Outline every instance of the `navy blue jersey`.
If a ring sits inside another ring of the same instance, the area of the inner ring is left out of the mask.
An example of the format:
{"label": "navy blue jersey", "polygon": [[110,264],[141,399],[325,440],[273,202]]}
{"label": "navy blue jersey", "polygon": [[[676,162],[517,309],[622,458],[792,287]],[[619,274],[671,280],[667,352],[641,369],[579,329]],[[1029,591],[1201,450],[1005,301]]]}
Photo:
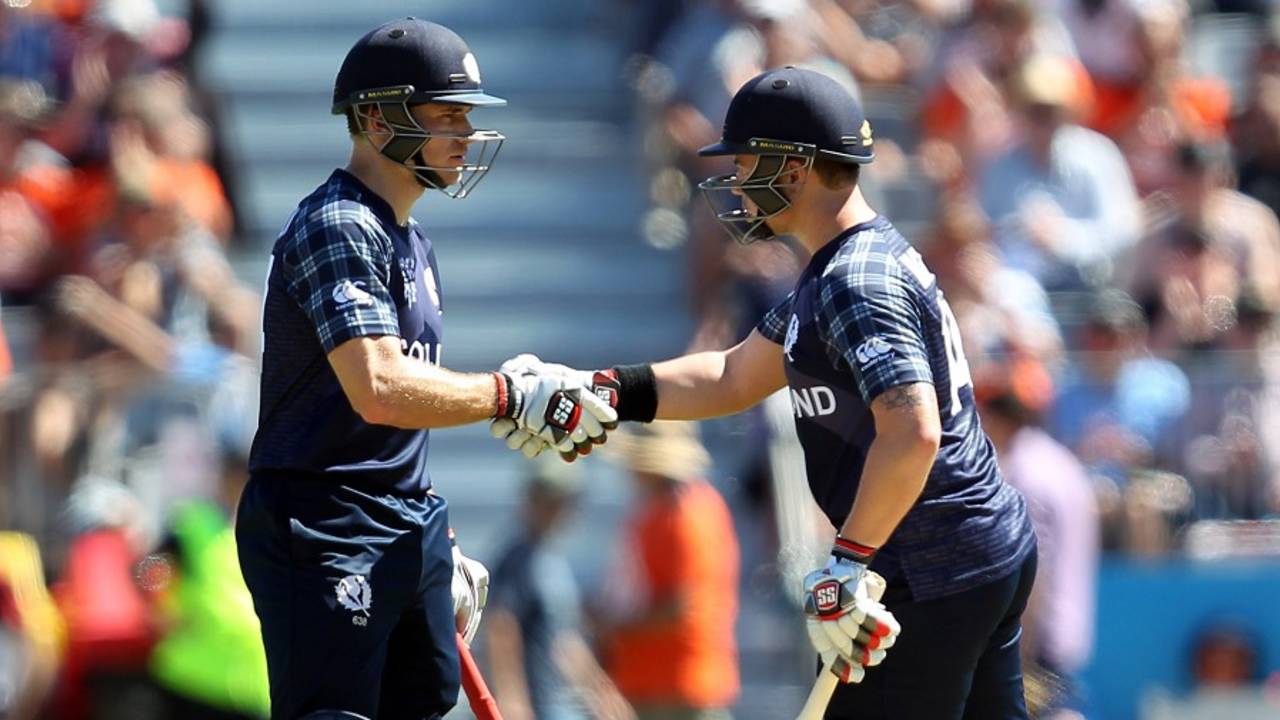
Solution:
{"label": "navy blue jersey", "polygon": [[348,173],[337,169],[329,179],[301,202],[274,245],[268,274],[263,323],[264,338],[260,418],[250,457],[251,472],[323,473],[330,478],[371,483],[400,493],[421,494],[431,486],[426,467],[428,432],[366,423],[352,408],[326,356],[330,351],[350,339],[363,336],[397,336],[403,353],[418,361],[440,364],[442,323],[439,284],[434,250],[415,221],[399,226],[390,205]]}
{"label": "navy blue jersey", "polygon": [[999,579],[1015,570],[1035,543],[1021,495],[1001,479],[993,446],[979,425],[968,368],[953,315],[921,257],[884,218],[879,218],[847,230],[814,255],[790,296],[764,316],[758,328],[766,338],[783,345],[788,383],[812,493],[834,526],[842,527],[853,504],[876,427],[869,405],[880,394],[898,385],[929,382],[935,388],[942,424],[941,446],[922,494],[874,560],[873,568],[890,579],[902,575],[917,600],[939,597]]}

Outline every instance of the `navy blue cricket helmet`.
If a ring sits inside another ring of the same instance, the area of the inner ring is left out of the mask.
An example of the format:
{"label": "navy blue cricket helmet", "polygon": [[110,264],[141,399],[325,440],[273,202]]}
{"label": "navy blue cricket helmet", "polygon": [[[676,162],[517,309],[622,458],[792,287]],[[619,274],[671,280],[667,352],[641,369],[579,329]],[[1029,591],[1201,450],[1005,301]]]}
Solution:
{"label": "navy blue cricket helmet", "polygon": [[[763,72],[745,83],[734,96],[726,113],[721,140],[698,151],[701,156],[754,155],[758,159],[750,175],[744,179],[732,174],[710,177],[699,184],[721,223],[738,240],[745,243],[767,238],[773,235],[765,220],[786,210],[792,202],[782,190],[794,185],[779,180],[790,173],[786,166],[789,159],[798,159],[809,169],[817,158],[860,166],[874,160],[872,130],[858,101],[851,92],[835,80],[816,71],[788,66]],[[734,190],[739,191],[754,203],[758,211],[751,215],[741,207]]]}
{"label": "navy blue cricket helmet", "polygon": [[[477,130],[464,134],[432,132],[422,127],[409,112],[409,107],[427,102],[474,106],[503,106],[507,100],[483,92],[478,62],[463,39],[447,27],[411,17],[385,23],[359,39],[346,55],[335,81],[332,106],[333,114],[354,113],[357,120],[369,120],[371,107],[377,106],[387,131],[361,131],[387,158],[411,168],[422,185],[440,190],[453,197],[465,197],[489,169],[505,137],[494,130]],[[421,149],[433,138],[462,138],[468,141],[468,158],[463,165],[452,167],[433,167],[426,164]],[[458,181],[446,187],[439,172],[458,172]]]}

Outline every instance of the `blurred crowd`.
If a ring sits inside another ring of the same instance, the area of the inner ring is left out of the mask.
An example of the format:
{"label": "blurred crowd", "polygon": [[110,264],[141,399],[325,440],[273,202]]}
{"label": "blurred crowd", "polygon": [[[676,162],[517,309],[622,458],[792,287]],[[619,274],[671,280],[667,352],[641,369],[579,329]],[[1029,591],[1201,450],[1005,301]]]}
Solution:
{"label": "blurred crowd", "polygon": [[236,232],[230,165],[218,127],[218,107],[201,83],[195,60],[211,26],[204,0],[169,5],[180,14],[164,16],[153,0],[6,0],[0,3],[0,458],[0,717],[251,717],[265,713],[265,676],[255,618],[239,576],[228,520],[243,477],[257,406],[256,345],[259,301],[236,277],[226,256]]}
{"label": "blurred crowd", "polygon": [[766,309],[786,293],[805,258],[784,243],[736,246],[721,232],[697,196],[696,182],[723,169],[695,152],[718,137],[720,119],[735,88],[764,67],[793,64],[820,69],[858,93],[873,127],[876,158],[865,174],[865,193],[921,250],[957,317],[980,403],[1010,413],[1079,463],[1099,510],[1104,550],[1159,555],[1181,548],[1182,529],[1199,520],[1260,520],[1280,511],[1280,449],[1274,321],[1280,298],[1280,23],[1263,4],[1170,0],[670,0],[646,4],[629,73],[645,118],[651,201],[644,232],[651,244],[688,247],[690,301],[699,325],[693,346],[721,346],[744,335]]}
{"label": "blurred crowd", "polygon": [[[1040,540],[1042,566],[1024,640],[1032,689],[1060,713],[1073,713],[1073,675],[1088,661],[1093,633],[1094,580],[1101,552],[1143,556],[1280,553],[1280,535],[1268,521],[1280,517],[1280,365],[1275,329],[1280,291],[1280,23],[1266,3],[1202,0],[667,0],[632,4],[642,17],[628,70],[643,119],[652,198],[643,233],[653,246],[687,248],[690,301],[698,328],[693,347],[723,347],[745,335],[766,309],[783,297],[806,260],[798,248],[779,243],[738,246],[721,231],[695,190],[699,180],[725,170],[718,159],[698,158],[697,149],[718,139],[720,120],[736,87],[765,68],[793,64],[829,73],[860,96],[874,134],[876,160],[863,173],[865,194],[921,251],[956,315],[985,427],[997,446],[1006,477],[1026,494]],[[766,442],[737,469],[765,516],[775,512]],[[750,432],[770,434],[762,420]]]}
{"label": "blurred crowd", "polygon": [[[1074,676],[1090,656],[1095,571],[1102,552],[1139,556],[1278,551],[1277,534],[1265,528],[1280,512],[1280,367],[1274,326],[1280,295],[1280,22],[1260,0],[623,0],[632,55],[625,67],[648,163],[650,205],[641,229],[646,242],[687,253],[693,348],[723,347],[743,336],[789,289],[807,258],[788,242],[738,246],[720,230],[695,185],[726,168],[695,153],[714,140],[732,92],[761,69],[794,63],[833,75],[861,98],[873,129],[876,160],[862,175],[867,196],[923,253],[957,317],[983,418],[1009,480],[1026,493],[1040,540],[1042,566],[1025,636],[1032,693],[1040,691],[1047,709],[1073,713]],[[228,530],[256,420],[259,298],[233,272],[227,252],[241,241],[233,168],[216,95],[203,84],[197,56],[212,27],[208,0],[176,2],[177,15],[162,15],[153,0],[0,0],[0,603],[0,717],[264,717],[265,689],[257,631]],[[583,480],[559,467],[534,471],[509,545],[491,561],[495,582],[480,649],[507,717],[722,718],[737,698],[739,678],[732,630],[741,580],[754,581],[758,568],[740,562],[729,509],[707,478],[735,476],[764,539],[740,538],[770,559],[786,541],[776,474],[779,424],[761,410],[745,418],[734,466],[713,468],[692,427],[662,425],[618,438],[617,458],[633,471],[635,498],[602,597],[582,593],[551,540],[565,522]]]}

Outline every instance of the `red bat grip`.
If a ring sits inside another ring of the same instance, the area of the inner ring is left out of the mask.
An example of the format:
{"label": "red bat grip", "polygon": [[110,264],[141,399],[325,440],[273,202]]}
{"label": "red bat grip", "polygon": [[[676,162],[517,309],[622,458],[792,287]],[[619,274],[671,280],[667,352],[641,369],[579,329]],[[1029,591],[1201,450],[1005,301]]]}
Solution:
{"label": "red bat grip", "polygon": [[502,716],[494,699],[463,637],[459,633],[456,638],[461,667],[461,681],[472,710],[478,720],[502,720]]}

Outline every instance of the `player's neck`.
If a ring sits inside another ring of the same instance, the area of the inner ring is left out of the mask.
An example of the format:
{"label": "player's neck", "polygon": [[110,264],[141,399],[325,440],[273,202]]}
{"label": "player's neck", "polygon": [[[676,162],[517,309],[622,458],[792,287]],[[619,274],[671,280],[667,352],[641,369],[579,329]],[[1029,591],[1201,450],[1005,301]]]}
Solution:
{"label": "player's neck", "polygon": [[353,153],[346,170],[389,204],[395,215],[397,223],[402,226],[408,222],[414,203],[422,196],[424,189],[413,179],[412,174],[407,168],[396,167],[380,156],[371,157],[361,153]]}
{"label": "player's neck", "polygon": [[824,192],[813,199],[812,205],[808,208],[796,208],[797,215],[802,220],[791,232],[812,254],[817,252],[834,238],[850,228],[872,220],[877,216],[877,212],[868,205],[860,189],[856,187],[847,195],[831,192]]}

